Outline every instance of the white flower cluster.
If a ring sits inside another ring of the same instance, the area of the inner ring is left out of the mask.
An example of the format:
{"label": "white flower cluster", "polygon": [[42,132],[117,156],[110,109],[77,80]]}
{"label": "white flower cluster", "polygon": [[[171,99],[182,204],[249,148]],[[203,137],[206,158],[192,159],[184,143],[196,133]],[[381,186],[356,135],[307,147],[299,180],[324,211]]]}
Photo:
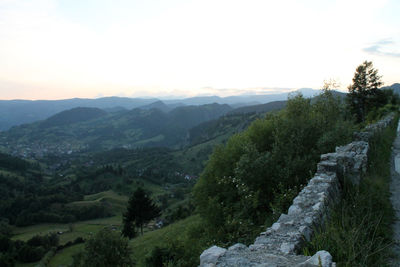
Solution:
{"label": "white flower cluster", "polygon": [[230,185],[235,188],[237,189],[238,194],[246,199],[251,198],[253,195],[251,190],[250,189],[241,179],[234,176],[224,176],[221,178],[217,179],[218,186],[219,185]]}

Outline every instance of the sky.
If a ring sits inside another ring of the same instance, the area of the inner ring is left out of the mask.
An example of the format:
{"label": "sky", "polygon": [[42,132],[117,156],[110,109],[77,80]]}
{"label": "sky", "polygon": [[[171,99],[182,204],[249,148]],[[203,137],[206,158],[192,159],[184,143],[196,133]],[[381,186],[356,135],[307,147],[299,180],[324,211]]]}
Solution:
{"label": "sky", "polygon": [[184,97],[202,95],[216,95],[261,94],[299,88],[321,88],[324,80],[335,79],[340,85],[340,89],[345,90],[351,83],[356,67],[366,60],[373,62],[386,86],[400,81],[400,1],[394,0],[139,0],[0,0],[0,99],[63,99],[76,97],[93,98],[108,96],[141,97]]}

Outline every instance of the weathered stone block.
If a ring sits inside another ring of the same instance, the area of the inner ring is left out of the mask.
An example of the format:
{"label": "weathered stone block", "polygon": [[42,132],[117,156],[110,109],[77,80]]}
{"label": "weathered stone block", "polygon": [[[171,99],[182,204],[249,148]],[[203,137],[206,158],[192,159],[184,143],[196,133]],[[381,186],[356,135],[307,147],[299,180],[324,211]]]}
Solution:
{"label": "weathered stone block", "polygon": [[299,267],[320,267],[318,266],[325,267],[332,267],[332,257],[329,252],[325,251],[319,251],[309,259],[303,263],[302,263],[296,266]]}
{"label": "weathered stone block", "polygon": [[293,215],[298,214],[302,212],[302,209],[300,207],[296,205],[291,205],[293,206],[290,206],[288,211],[288,215]]}
{"label": "weathered stone block", "polygon": [[285,254],[289,254],[294,252],[295,248],[295,245],[291,243],[282,243],[280,247],[280,251]]}
{"label": "weathered stone block", "polygon": [[204,251],[203,252],[200,256],[200,266],[205,266],[209,267],[214,266],[217,262],[219,257],[220,257],[227,251],[225,248],[217,247],[219,246],[214,246]]}

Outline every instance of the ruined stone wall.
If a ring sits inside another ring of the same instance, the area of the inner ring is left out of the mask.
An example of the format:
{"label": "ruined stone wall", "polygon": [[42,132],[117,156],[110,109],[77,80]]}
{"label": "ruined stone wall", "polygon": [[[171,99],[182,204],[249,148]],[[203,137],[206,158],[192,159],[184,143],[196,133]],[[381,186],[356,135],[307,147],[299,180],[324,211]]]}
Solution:
{"label": "ruined stone wall", "polygon": [[313,257],[299,255],[306,239],[308,241],[313,237],[313,231],[324,224],[330,208],[341,199],[341,183],[344,177],[354,184],[359,184],[367,168],[369,144],[367,140],[376,132],[387,127],[394,120],[394,114],[391,114],[377,123],[367,126],[363,132],[355,133],[355,141],[341,147],[337,147],[335,152],[321,155],[321,160],[318,164],[316,173],[295,199],[289,209],[287,214],[281,214],[280,218],[269,228],[258,236],[253,244],[248,247],[242,244],[235,244],[227,249],[214,246],[204,251],[200,257],[200,267],[254,266],[263,267],[291,266],[306,267],[318,266],[327,267],[335,266],[328,251],[319,251]]}

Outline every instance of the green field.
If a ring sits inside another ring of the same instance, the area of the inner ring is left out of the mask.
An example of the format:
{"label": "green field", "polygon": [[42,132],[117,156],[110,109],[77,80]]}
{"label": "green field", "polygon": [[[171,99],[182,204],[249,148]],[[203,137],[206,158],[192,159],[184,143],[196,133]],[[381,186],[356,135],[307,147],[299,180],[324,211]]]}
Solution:
{"label": "green field", "polygon": [[[103,228],[110,225],[114,226],[119,229],[121,225],[122,219],[122,215],[116,216],[91,220],[78,222],[70,224],[41,224],[32,226],[22,227],[16,227],[14,231],[13,240],[19,240],[26,241],[36,235],[44,235],[55,232],[60,232],[59,236],[60,240],[60,244],[62,245],[70,241],[74,241],[78,237],[88,238],[94,233]],[[69,230],[72,226],[72,231]]]}
{"label": "green field", "polygon": [[78,244],[64,249],[60,251],[51,259],[49,263],[49,267],[67,266],[72,264],[73,260],[72,256],[80,251],[84,249],[84,244]]}
{"label": "green field", "polygon": [[78,201],[69,203],[68,205],[75,206],[87,206],[98,205],[102,203],[106,202],[111,205],[111,207],[114,213],[118,213],[118,214],[124,211],[129,197],[114,192],[114,191],[110,190],[90,195],[85,196],[83,201]]}
{"label": "green field", "polygon": [[158,135],[154,137],[147,139],[141,140],[137,142],[134,143],[134,145],[139,147],[142,146],[146,145],[147,143],[154,142],[159,142],[164,140],[165,138],[165,136],[161,134],[159,135]]}
{"label": "green field", "polygon": [[[76,238],[80,237],[87,239],[105,227],[112,226],[119,230],[121,229],[122,215],[79,222],[71,224],[43,224],[31,226],[15,228],[14,233],[16,234],[11,238],[14,240],[21,240],[26,241],[36,235],[45,235],[52,232],[63,232],[59,235],[60,241],[60,245],[64,245],[68,242],[73,242]],[[50,266],[58,266],[62,265],[65,266],[72,262],[72,255],[79,251],[83,248],[83,244],[79,244],[64,249],[60,251],[51,259]],[[33,266],[35,265],[30,263],[28,264],[19,264],[24,267]],[[72,231],[70,231],[70,225],[72,225]]]}
{"label": "green field", "polygon": [[199,216],[195,215],[182,220],[176,222],[163,228],[153,231],[146,232],[143,236],[140,236],[131,240],[130,242],[133,253],[133,257],[138,266],[143,266],[145,257],[150,253],[153,248],[157,246],[164,247],[171,244],[171,242],[183,239],[185,237],[185,233],[188,228],[199,221]]}
{"label": "green field", "polygon": [[[111,226],[117,230],[120,230],[122,219],[122,213],[125,208],[128,197],[120,195],[112,191],[107,191],[99,193],[85,196],[84,200],[71,203],[68,205],[75,205],[86,206],[97,205],[101,202],[106,201],[111,204],[116,215],[111,217],[95,219],[86,221],[82,221],[68,224],[41,224],[23,227],[15,227],[13,232],[14,234],[12,238],[14,240],[21,240],[26,241],[37,235],[44,235],[55,232],[59,233],[59,244],[63,245],[69,242],[73,242],[76,238],[80,237],[87,239],[104,227]],[[66,266],[72,263],[72,255],[79,251],[83,248],[83,244],[78,244],[64,249],[60,251],[51,259],[50,266]],[[23,267],[35,266],[36,263],[30,263],[28,264],[19,264],[16,266],[25,266]]]}
{"label": "green field", "polygon": [[[107,201],[112,204],[116,211],[116,216],[72,223],[68,224],[41,224],[23,227],[14,227],[12,240],[21,240],[26,241],[36,235],[44,235],[55,232],[59,233],[60,245],[64,245],[68,242],[73,242],[76,238],[81,237],[85,239],[89,238],[103,228],[110,226],[119,231],[121,230],[122,218],[122,213],[125,208],[128,197],[114,192],[110,190],[90,195],[86,195],[83,201],[72,202],[68,205],[79,205],[84,206],[96,205],[103,201]],[[192,216],[188,218],[177,222],[160,229],[152,231],[146,228],[143,236],[140,236],[130,241],[133,251],[133,257],[137,263],[142,262],[147,254],[156,246],[162,246],[169,243],[170,240],[175,240],[184,232],[187,227],[198,220],[198,216]],[[84,248],[84,244],[79,244],[68,247],[57,252],[50,262],[50,266],[67,266],[72,263],[72,256]],[[155,187],[155,195],[164,193],[161,187]],[[20,264],[17,266],[36,266],[30,262],[29,264]]]}
{"label": "green field", "polygon": [[26,241],[36,235],[45,235],[54,232],[60,232],[60,245],[74,240],[78,237],[82,237],[86,238],[101,228],[108,225],[113,225],[119,228],[122,220],[122,213],[125,208],[126,203],[128,199],[126,196],[120,195],[111,190],[91,195],[85,196],[84,200],[70,203],[69,205],[76,205],[85,206],[96,205],[103,201],[107,201],[112,207],[115,212],[115,216],[110,217],[78,222],[67,224],[41,224],[23,227],[16,227],[14,231],[13,240],[21,240]]}
{"label": "green field", "polygon": [[[178,240],[183,237],[186,229],[191,225],[198,221],[198,216],[192,216],[157,230],[145,232],[143,236],[140,236],[131,240],[130,244],[133,252],[132,256],[137,264],[141,267],[147,254],[156,246],[162,247],[169,244],[173,240]],[[18,228],[19,234],[12,239],[17,239],[26,240],[36,234],[44,234],[56,230],[66,230],[60,237],[61,245],[78,237],[90,238],[95,233],[104,227],[112,225],[120,227],[121,217],[116,217],[81,222],[74,224],[74,228],[73,232],[68,232],[68,225],[63,224],[53,225],[47,224]],[[67,266],[72,263],[72,256],[83,249],[84,244],[78,244],[66,248],[57,252],[48,265],[54,267],[63,266]],[[29,266],[35,266],[35,263],[30,263],[28,264],[19,264],[18,266],[28,267]]]}

